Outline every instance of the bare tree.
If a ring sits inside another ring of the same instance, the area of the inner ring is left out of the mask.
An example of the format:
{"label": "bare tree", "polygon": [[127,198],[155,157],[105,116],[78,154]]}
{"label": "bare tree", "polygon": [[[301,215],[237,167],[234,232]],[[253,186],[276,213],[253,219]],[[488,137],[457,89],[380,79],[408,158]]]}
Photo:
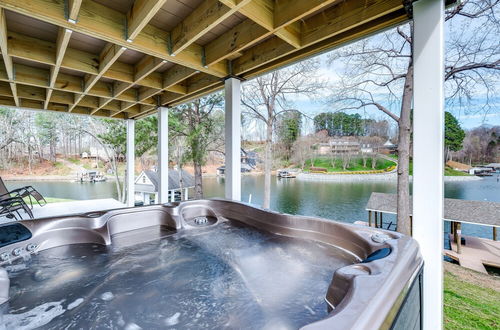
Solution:
{"label": "bare tree", "polygon": [[[397,188],[398,195],[397,208],[398,231],[407,234],[411,233],[409,217],[409,162],[410,158],[411,116],[413,89],[413,28],[411,23],[366,40],[332,53],[329,59],[332,64],[342,63],[344,71],[333,102],[343,109],[361,109],[371,107],[382,112],[398,123],[398,153],[399,157],[397,175],[398,179]],[[493,71],[500,69],[500,44],[498,40],[500,29],[496,16],[500,0],[463,0],[461,4],[447,11],[445,19],[450,30],[446,44],[445,85],[449,103],[453,102],[461,104],[470,99],[477,93],[486,91],[486,99],[494,92],[495,82]],[[487,101],[484,108],[488,111],[489,104]],[[465,30],[474,31],[470,33],[464,33]]]}
{"label": "bare tree", "polygon": [[309,136],[301,136],[293,143],[292,150],[292,159],[295,163],[300,164],[302,170],[304,170],[307,160],[311,159],[313,153],[312,148],[314,143],[314,139]]}
{"label": "bare tree", "polygon": [[264,171],[265,179],[263,208],[270,208],[272,154],[273,132],[278,116],[289,111],[296,111],[291,105],[289,99],[290,96],[304,95],[311,96],[316,94],[322,86],[321,81],[316,77],[318,62],[313,60],[308,60],[289,67],[257,78],[248,82],[243,85],[242,102],[245,108],[245,113],[255,120],[265,122],[266,131],[264,165]]}
{"label": "bare tree", "polygon": [[341,155],[342,161],[342,166],[344,171],[346,171],[350,166],[351,161],[353,154],[352,152],[348,151],[344,152],[343,151]]}

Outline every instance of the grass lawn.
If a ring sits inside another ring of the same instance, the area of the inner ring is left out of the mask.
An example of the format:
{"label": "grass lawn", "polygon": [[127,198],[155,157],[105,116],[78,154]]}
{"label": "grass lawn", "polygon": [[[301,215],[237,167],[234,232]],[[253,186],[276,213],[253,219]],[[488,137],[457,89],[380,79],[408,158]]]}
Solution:
{"label": "grass lawn", "polygon": [[455,270],[456,265],[452,265],[452,272],[450,272],[450,266],[445,266],[446,270],[444,276],[444,325],[445,329],[500,329],[500,291],[493,289],[499,287],[500,279],[490,276],[463,269],[464,268]]}
{"label": "grass lawn", "polygon": [[[328,172],[343,172],[344,170],[342,167],[342,159],[337,159],[333,167],[329,158],[315,158],[313,164],[314,162],[314,167],[319,167],[326,168]],[[345,171],[368,171],[372,170],[371,159],[368,159],[366,167],[363,167],[363,162],[361,158],[353,158],[350,163],[350,166]],[[388,159],[379,158],[376,162],[375,170],[382,170],[394,165],[396,164]],[[305,170],[308,171],[312,164],[310,160],[306,162]]]}
{"label": "grass lawn", "polygon": [[[470,174],[463,172],[455,170],[454,169],[447,166],[445,166],[444,171],[444,176],[471,176]],[[410,161],[409,170],[410,168],[410,175],[413,175],[413,163],[414,162]]]}

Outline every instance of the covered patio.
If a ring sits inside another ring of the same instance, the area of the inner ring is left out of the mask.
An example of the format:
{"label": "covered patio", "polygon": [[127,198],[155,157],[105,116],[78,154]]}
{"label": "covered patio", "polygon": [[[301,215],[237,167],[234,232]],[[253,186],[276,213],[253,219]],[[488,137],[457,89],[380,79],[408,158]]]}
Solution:
{"label": "covered patio", "polygon": [[34,0],[30,1],[2,0],[0,4],[0,105],[120,119],[127,122],[127,204],[134,207],[134,121],[157,112],[159,125],[158,166],[159,175],[158,202],[168,203],[168,114],[169,108],[221,89],[225,89],[225,198],[235,200],[241,199],[240,142],[241,117],[240,85],[243,81],[371,35],[414,19],[414,134],[413,236],[418,240],[425,263],[424,276],[423,329],[438,329],[442,327],[442,276],[441,251],[443,244],[443,124],[444,120],[443,97],[443,27],[445,2],[455,2],[440,0],[313,0],[307,1],[285,0],[178,0],[123,0]]}

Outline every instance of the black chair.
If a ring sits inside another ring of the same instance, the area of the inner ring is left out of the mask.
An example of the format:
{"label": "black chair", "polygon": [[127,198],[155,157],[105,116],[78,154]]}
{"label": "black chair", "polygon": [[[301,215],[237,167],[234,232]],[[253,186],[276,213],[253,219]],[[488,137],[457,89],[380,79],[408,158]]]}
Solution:
{"label": "black chair", "polygon": [[0,176],[0,200],[8,199],[12,197],[29,198],[29,202],[31,209],[33,206],[33,199],[39,204],[37,205],[43,206],[47,204],[45,199],[36,189],[31,186],[25,186],[21,188],[14,189],[9,191]]}
{"label": "black chair", "polygon": [[31,210],[21,197],[12,197],[0,200],[0,217],[5,216],[10,219],[21,220],[23,219],[19,211],[22,210],[33,220],[33,215]]}

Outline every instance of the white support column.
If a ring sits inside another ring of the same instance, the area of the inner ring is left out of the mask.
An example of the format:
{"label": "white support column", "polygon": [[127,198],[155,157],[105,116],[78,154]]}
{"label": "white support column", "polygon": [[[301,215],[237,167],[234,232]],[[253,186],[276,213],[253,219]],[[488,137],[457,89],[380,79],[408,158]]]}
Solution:
{"label": "white support column", "polygon": [[189,198],[188,196],[189,192],[188,188],[184,188],[184,199],[186,202]]}
{"label": "white support column", "polygon": [[168,108],[164,107],[158,107],[158,167],[159,177],[158,198],[155,202],[158,204],[168,203]]}
{"label": "white support column", "polygon": [[239,201],[241,198],[241,100],[240,89],[241,81],[235,78],[229,78],[225,80],[225,198]]}
{"label": "white support column", "polygon": [[442,329],[443,323],[443,271],[442,267],[443,231],[443,189],[444,151],[444,35],[444,0],[419,0],[413,4],[414,28],[414,67],[413,158],[413,236],[419,243],[424,262],[423,281],[423,329]]}
{"label": "white support column", "polygon": [[134,181],[135,177],[135,121],[131,119],[126,120],[126,176],[127,198],[127,206],[132,207],[134,206],[135,198],[135,185]]}

